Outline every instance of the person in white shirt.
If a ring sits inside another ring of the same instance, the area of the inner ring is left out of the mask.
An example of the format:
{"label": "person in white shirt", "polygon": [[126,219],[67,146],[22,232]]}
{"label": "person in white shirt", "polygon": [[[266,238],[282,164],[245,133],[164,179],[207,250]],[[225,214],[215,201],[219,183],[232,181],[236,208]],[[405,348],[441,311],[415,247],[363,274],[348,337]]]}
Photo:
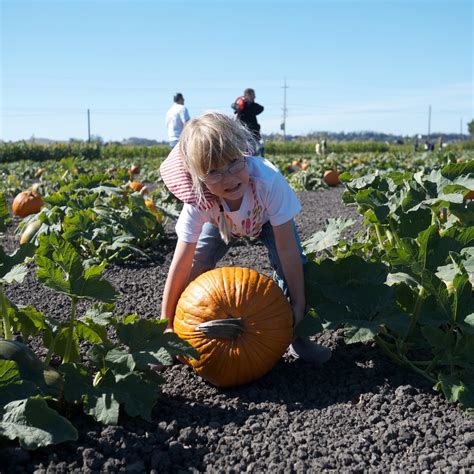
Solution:
{"label": "person in white shirt", "polygon": [[190,116],[188,111],[184,104],[184,98],[181,92],[174,95],[174,102],[167,112],[166,117],[166,126],[168,135],[168,139],[171,147],[174,147],[178,142],[181,134],[183,130],[185,124],[190,120]]}
{"label": "person in white shirt", "polygon": [[[185,128],[180,141],[160,167],[160,173],[167,188],[185,203],[176,226],[178,241],[168,275],[163,295],[161,319],[168,319],[168,330],[172,331],[176,305],[181,294],[189,282],[204,272],[214,268],[217,262],[221,259],[237,237],[245,236],[260,241],[267,247],[271,264],[275,271],[276,282],[290,298],[296,326],[302,320],[305,312],[305,302],[303,268],[306,260],[293,219],[301,211],[301,206],[295,194],[277,168],[268,161],[260,157],[248,156],[249,145],[252,139],[251,132],[242,124],[223,114],[217,113],[208,113],[191,121]],[[319,365],[331,358],[331,351],[312,342],[307,338],[295,337],[289,349],[290,355]]]}

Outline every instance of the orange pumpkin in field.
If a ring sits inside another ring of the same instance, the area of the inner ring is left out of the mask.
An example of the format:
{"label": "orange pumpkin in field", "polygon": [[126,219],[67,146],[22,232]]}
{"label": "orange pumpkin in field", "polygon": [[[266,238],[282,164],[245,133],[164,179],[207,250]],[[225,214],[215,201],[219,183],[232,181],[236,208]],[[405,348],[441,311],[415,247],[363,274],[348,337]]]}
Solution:
{"label": "orange pumpkin in field", "polygon": [[159,212],[155,205],[154,204],[153,200],[152,200],[148,198],[144,199],[145,205],[151,212],[155,213],[157,213]]}
{"label": "orange pumpkin in field", "polygon": [[324,172],[323,178],[324,182],[329,186],[336,186],[341,183],[340,182],[339,177],[339,173],[333,170],[328,170]]}
{"label": "orange pumpkin in field", "polygon": [[189,284],[179,299],[174,320],[174,329],[178,336],[192,345],[200,354],[200,360],[186,359],[187,363],[202,377],[214,385],[221,387],[229,387],[248,383],[265,375],[281,357],[292,340],[293,334],[293,317],[291,307],[283,293],[274,281],[252,269],[237,267],[223,267],[206,272]]}
{"label": "orange pumpkin in field", "polygon": [[139,166],[135,165],[132,165],[129,170],[130,175],[138,174],[140,173],[140,169]]}
{"label": "orange pumpkin in field", "polygon": [[37,192],[32,190],[28,190],[20,193],[14,198],[12,205],[12,209],[13,215],[24,218],[29,215],[38,213],[43,205],[44,204],[41,195]]}
{"label": "orange pumpkin in field", "polygon": [[132,191],[136,192],[140,192],[144,186],[144,184],[138,181],[130,181],[128,184],[129,188],[133,190]]}

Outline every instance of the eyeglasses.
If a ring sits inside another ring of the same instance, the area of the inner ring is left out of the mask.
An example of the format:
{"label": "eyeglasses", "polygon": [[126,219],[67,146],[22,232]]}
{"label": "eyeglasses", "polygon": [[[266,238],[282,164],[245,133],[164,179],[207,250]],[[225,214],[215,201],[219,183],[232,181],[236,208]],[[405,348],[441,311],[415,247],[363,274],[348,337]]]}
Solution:
{"label": "eyeglasses", "polygon": [[233,174],[237,174],[245,168],[246,162],[246,158],[244,157],[232,163],[226,167],[226,169],[219,171],[215,170],[211,170],[207,175],[203,177],[199,177],[199,180],[207,184],[212,184],[210,185],[216,184],[222,180],[226,173]]}

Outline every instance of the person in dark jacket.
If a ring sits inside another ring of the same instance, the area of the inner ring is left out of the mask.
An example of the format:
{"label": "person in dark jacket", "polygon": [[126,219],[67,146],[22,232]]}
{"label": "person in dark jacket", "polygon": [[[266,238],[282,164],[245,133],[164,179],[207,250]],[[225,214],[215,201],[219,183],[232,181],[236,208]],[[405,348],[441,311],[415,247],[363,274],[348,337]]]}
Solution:
{"label": "person in dark jacket", "polygon": [[231,106],[234,110],[237,119],[241,122],[252,132],[258,147],[259,154],[263,157],[263,146],[260,133],[260,125],[257,120],[257,115],[263,112],[264,108],[263,106],[255,102],[255,91],[250,88],[246,88],[243,96],[238,98]]}

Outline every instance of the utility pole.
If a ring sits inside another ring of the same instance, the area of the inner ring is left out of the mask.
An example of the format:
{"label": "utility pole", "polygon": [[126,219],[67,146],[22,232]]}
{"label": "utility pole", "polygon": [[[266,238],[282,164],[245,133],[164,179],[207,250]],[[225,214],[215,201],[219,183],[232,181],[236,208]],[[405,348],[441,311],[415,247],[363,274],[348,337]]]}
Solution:
{"label": "utility pole", "polygon": [[462,142],[463,139],[463,121],[461,117],[460,122],[460,138]]}
{"label": "utility pole", "polygon": [[90,125],[90,111],[91,110],[87,109],[88,128],[88,140],[89,144],[91,142]]}
{"label": "utility pole", "polygon": [[286,141],[286,116],[287,112],[286,103],[286,90],[287,90],[289,86],[287,86],[286,81],[286,76],[284,79],[284,85],[283,87],[284,91],[284,95],[283,114],[283,120],[281,125],[281,129],[283,133],[283,141]]}
{"label": "utility pole", "polygon": [[429,105],[428,123],[428,140],[430,139],[431,125],[431,105]]}

